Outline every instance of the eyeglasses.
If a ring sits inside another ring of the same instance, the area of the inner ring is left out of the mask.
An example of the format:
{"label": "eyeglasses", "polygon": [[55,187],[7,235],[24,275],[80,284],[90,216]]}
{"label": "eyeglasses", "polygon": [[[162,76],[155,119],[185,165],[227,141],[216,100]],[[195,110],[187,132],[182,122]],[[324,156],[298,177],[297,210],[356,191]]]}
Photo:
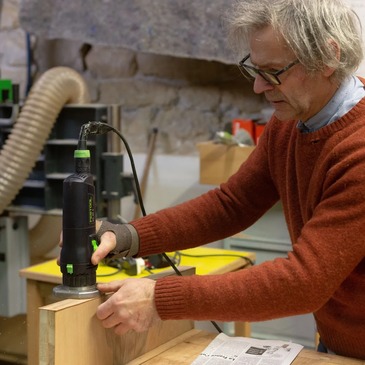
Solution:
{"label": "eyeglasses", "polygon": [[261,70],[250,65],[246,65],[245,63],[250,56],[249,54],[241,60],[238,65],[239,68],[242,73],[249,81],[253,81],[259,75],[266,81],[272,85],[280,85],[281,83],[278,77],[280,75],[295,65],[299,63],[299,60],[296,60],[288,65],[282,69],[274,72],[266,71]]}

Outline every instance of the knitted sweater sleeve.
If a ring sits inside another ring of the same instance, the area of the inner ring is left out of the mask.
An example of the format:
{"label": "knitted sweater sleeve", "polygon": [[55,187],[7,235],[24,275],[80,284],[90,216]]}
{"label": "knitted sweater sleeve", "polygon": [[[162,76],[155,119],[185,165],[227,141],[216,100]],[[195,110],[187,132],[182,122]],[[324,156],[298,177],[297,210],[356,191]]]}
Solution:
{"label": "knitted sweater sleeve", "polygon": [[[362,161],[358,157],[352,164],[345,160],[337,171],[310,171],[310,176],[332,176],[332,180],[314,181],[312,187],[308,178],[306,192],[290,190],[288,185],[297,186],[286,177],[296,175],[287,173],[290,169],[285,161],[280,168],[278,156],[283,153],[281,158],[290,160],[288,151],[278,149],[269,151],[276,156],[276,164],[265,150],[271,135],[266,130],[260,141],[260,145],[235,175],[219,188],[177,207],[167,209],[134,222],[141,239],[141,255],[192,247],[223,238],[242,230],[257,220],[281,196],[286,206],[293,207],[292,223],[289,216],[289,226],[294,248],[286,258],[279,258],[248,269],[216,276],[169,277],[158,280],[155,289],[155,303],[161,319],[188,319],[203,320],[210,319],[228,321],[259,321],[319,311],[364,257],[365,238],[357,239],[365,225],[365,206],[349,209],[357,195],[365,196],[364,190],[355,174],[360,174],[365,182],[365,152]],[[318,169],[328,169],[326,162],[334,160],[332,151]],[[315,158],[321,150],[319,144],[315,152],[312,145],[309,154]],[[346,176],[338,183],[334,182],[333,176],[341,177],[340,171]],[[347,185],[347,194],[342,194],[343,184]],[[305,180],[307,171],[300,172]],[[298,223],[300,219],[307,219],[306,223]],[[346,221],[347,226],[342,225],[341,218]],[[336,209],[338,204],[346,210]],[[321,196],[322,188],[327,191]],[[352,285],[362,285],[354,281]],[[301,208],[303,214],[297,214]],[[351,253],[347,250],[351,244]],[[288,198],[288,191],[293,195]]]}

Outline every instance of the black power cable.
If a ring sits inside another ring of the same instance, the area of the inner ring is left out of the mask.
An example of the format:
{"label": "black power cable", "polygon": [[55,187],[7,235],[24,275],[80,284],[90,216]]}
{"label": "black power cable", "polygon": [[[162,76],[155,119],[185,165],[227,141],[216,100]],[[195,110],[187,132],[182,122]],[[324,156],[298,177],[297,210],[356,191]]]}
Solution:
{"label": "black power cable", "polygon": [[[84,124],[81,128],[79,138],[79,148],[83,148],[85,146],[88,134],[104,134],[110,131],[116,133],[123,142],[127,152],[130,162],[134,179],[135,181],[137,197],[143,216],[147,215],[144,205],[137,172],[135,166],[134,159],[130,148],[128,143],[122,134],[115,128],[103,122],[94,121]],[[174,263],[166,253],[162,253],[162,255],[172,268],[178,276],[182,276],[182,274],[179,270]],[[222,330],[215,321],[210,321],[219,333],[223,332]]]}

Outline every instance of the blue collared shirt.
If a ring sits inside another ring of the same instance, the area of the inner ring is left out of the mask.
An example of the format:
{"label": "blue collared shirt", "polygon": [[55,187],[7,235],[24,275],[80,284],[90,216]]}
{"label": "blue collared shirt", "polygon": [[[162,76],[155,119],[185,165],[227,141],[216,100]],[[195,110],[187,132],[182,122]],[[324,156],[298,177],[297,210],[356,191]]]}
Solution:
{"label": "blue collared shirt", "polygon": [[364,84],[355,76],[351,76],[342,83],[335,94],[322,110],[321,110],[315,115],[304,123],[299,120],[297,127],[303,133],[308,133],[313,132],[339,119],[355,106],[365,95],[365,91]]}

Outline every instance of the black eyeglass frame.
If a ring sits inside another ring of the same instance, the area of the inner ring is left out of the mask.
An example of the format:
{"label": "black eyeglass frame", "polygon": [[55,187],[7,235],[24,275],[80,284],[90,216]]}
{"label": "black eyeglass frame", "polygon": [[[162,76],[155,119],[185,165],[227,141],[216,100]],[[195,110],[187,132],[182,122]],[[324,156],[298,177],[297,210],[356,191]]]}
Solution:
{"label": "black eyeglass frame", "polygon": [[298,59],[292,62],[280,70],[273,72],[268,71],[264,71],[249,65],[244,64],[250,56],[249,54],[243,58],[238,64],[238,66],[242,74],[250,81],[255,80],[256,76],[260,75],[264,80],[273,85],[280,85],[281,82],[278,76],[285,72],[295,65],[299,63]]}

